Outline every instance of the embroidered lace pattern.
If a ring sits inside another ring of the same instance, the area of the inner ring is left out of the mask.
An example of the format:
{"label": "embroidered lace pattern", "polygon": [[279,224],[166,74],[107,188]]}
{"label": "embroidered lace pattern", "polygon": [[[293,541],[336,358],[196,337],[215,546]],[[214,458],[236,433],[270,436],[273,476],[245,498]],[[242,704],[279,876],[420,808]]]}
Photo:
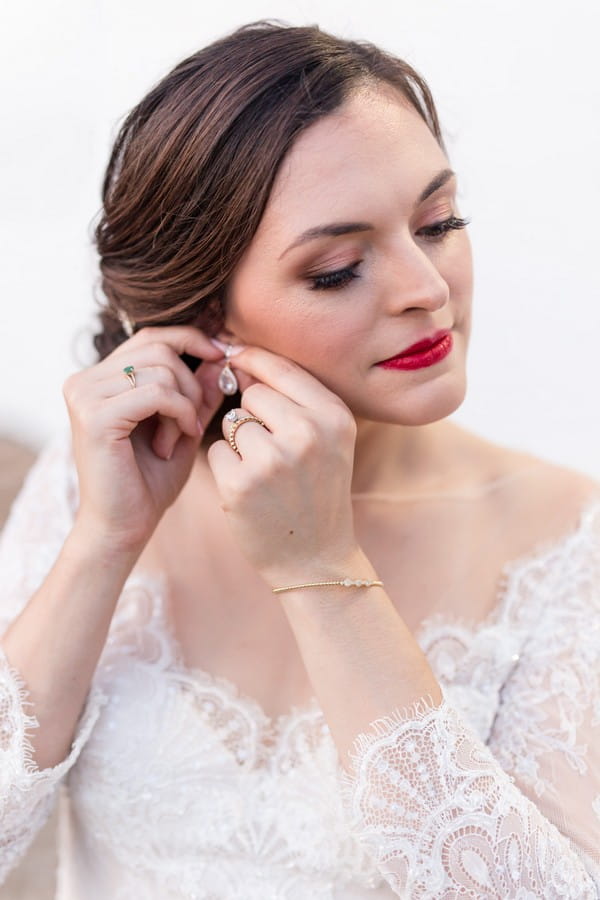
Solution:
{"label": "embroidered lace pattern", "polygon": [[520,602],[512,633],[522,645],[512,656],[513,669],[503,683],[490,730],[481,720],[477,731],[467,725],[465,695],[457,697],[448,685],[438,708],[428,697],[371,724],[371,732],[357,736],[352,757],[353,772],[341,774],[344,803],[354,821],[354,831],[372,851],[380,870],[398,895],[412,898],[439,897],[597,898],[600,894],[600,818],[597,811],[600,774],[600,505],[594,502],[583,511],[579,530],[544,551],[506,567],[506,582]]}
{"label": "embroidered lace pattern", "polygon": [[[588,505],[575,532],[505,567],[497,609],[478,627],[443,614],[430,617],[416,635],[442,687],[443,701],[437,708],[427,696],[372,723],[355,741],[350,772],[342,770],[331,735],[316,699],[274,720],[226,679],[185,668],[166,619],[165,584],[150,576],[132,575],[123,591],[69,756],[54,769],[38,771],[31,760],[29,737],[37,722],[28,712],[26,686],[0,653],[0,880],[17,863],[51,810],[61,783],[67,797],[59,879],[59,900],[172,900],[191,897],[213,900],[394,898],[599,898],[600,889],[600,502]],[[48,447],[28,477],[0,542],[0,614],[6,626],[42,581],[64,542],[76,504],[76,483],[66,437]]]}

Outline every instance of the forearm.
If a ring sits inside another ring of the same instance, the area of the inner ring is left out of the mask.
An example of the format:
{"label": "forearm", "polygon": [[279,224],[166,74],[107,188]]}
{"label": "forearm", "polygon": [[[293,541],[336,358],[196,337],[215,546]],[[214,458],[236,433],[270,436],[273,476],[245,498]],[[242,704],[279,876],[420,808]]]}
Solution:
{"label": "forearm", "polygon": [[[467,892],[483,882],[486,895],[498,900],[521,891],[550,898],[567,897],[567,885],[583,898],[595,898],[600,885],[588,871],[575,847],[522,791],[512,776],[502,768],[476,732],[451,703],[447,703],[425,657],[382,587],[301,589],[280,595],[337,749],[344,772],[340,785],[351,827],[397,895],[439,897]],[[348,569],[347,575],[365,578],[377,577],[368,564]],[[519,849],[510,865],[506,861],[506,835]],[[538,763],[524,759],[524,767],[535,773]],[[581,770],[593,790],[593,771]],[[551,771],[558,773],[565,762],[557,758]],[[555,725],[551,739],[555,741],[560,729]],[[484,863],[479,859],[480,847],[485,847]],[[539,685],[539,668],[533,675]]]}
{"label": "forearm", "polygon": [[[338,750],[341,763],[347,771],[351,767],[347,752],[353,750],[353,741],[373,720],[390,714],[393,709],[406,707],[428,695],[436,706],[442,699],[441,690],[425,656],[382,587],[327,587],[296,590],[276,595],[283,606],[295,635],[306,669]],[[378,577],[364,556],[358,554],[352,567],[339,574],[374,579]]]}
{"label": "forearm", "polygon": [[19,674],[27,688],[32,705],[27,711],[38,719],[39,726],[30,737],[34,751],[33,758],[40,769],[57,765],[68,753],[99,657],[104,646],[118,597],[139,553],[119,552],[100,539],[95,539],[76,525],[68,536],[56,561],[43,583],[2,637],[1,644],[9,663]]}

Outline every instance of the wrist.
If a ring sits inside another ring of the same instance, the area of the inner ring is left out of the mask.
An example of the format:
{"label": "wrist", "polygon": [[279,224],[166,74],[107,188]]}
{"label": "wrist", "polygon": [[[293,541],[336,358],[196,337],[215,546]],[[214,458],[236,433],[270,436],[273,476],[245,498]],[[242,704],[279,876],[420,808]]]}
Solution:
{"label": "wrist", "polygon": [[[348,579],[352,581],[370,582],[380,580],[377,572],[360,547],[355,547],[345,553],[310,559],[302,563],[287,564],[276,568],[271,568],[268,573],[263,573],[263,577],[272,589],[276,589],[294,585],[305,585],[324,582],[339,582]],[[344,586],[320,584],[315,586],[314,590],[339,592]],[[348,585],[348,590],[352,587],[367,587],[364,583],[360,585]],[[302,588],[303,593],[310,589]]]}
{"label": "wrist", "polygon": [[76,517],[66,543],[70,555],[103,563],[115,569],[130,570],[144,549],[145,542],[137,541],[124,541],[114,534],[107,533],[83,518]]}

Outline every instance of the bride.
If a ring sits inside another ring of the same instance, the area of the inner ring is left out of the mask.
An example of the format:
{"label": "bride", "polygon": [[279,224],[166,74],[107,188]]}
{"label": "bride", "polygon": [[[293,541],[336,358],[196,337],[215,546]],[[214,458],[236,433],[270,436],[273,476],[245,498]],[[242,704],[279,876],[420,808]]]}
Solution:
{"label": "bride", "polygon": [[26,481],[3,534],[0,561],[2,759],[0,871],[15,866],[61,793],[59,898],[84,898],[599,897],[600,893],[600,485],[584,474],[483,439],[448,418],[464,400],[472,308],[472,251],[433,101],[424,80],[404,62],[366,43],[342,40],[317,29],[258,23],[240,29],[178,64],[130,113],[117,138],[107,170],[97,239],[104,296],[96,364],[69,377],[63,388],[72,428],[45,448]]}

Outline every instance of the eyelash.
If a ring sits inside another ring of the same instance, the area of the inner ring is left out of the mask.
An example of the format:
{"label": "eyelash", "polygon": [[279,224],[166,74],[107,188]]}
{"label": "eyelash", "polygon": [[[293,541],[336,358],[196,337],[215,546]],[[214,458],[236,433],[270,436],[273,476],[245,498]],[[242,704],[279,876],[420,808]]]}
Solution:
{"label": "eyelash", "polygon": [[[353,279],[361,277],[354,271],[361,261],[359,260],[350,266],[334,271],[310,277],[312,284],[310,290],[338,289],[348,285]],[[453,230],[460,230],[470,223],[470,219],[451,216],[447,219],[422,228],[417,234],[424,236],[427,240],[441,242]]]}

